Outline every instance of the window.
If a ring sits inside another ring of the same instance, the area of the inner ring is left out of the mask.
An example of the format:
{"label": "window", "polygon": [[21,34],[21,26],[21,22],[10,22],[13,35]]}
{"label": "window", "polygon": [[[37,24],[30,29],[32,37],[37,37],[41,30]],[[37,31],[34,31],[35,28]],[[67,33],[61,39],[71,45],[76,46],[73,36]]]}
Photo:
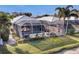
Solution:
{"label": "window", "polygon": [[34,25],[33,28],[33,33],[40,33],[41,31],[41,25]]}

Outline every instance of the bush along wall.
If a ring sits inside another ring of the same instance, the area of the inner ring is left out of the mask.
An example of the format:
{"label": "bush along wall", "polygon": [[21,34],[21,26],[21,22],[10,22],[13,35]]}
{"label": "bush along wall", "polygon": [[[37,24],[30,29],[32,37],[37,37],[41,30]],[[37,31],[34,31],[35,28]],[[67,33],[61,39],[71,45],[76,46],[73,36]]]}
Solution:
{"label": "bush along wall", "polygon": [[1,37],[3,40],[4,41],[8,41],[9,37],[9,29],[7,28],[6,27],[2,33],[1,32]]}

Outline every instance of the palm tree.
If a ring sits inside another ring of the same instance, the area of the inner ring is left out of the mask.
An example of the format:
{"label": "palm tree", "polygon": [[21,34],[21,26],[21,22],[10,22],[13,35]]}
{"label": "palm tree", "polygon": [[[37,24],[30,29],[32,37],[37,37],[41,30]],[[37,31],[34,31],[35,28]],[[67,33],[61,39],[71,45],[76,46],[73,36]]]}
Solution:
{"label": "palm tree", "polygon": [[73,6],[71,5],[69,5],[65,7],[65,18],[67,18],[66,26],[65,30],[66,28],[65,33],[66,35],[68,31],[68,27],[70,15],[72,10],[69,8],[73,8]]}
{"label": "palm tree", "polygon": [[[63,28],[65,29],[63,29],[65,34],[67,34],[68,26],[69,18],[72,10],[69,8],[73,8],[73,6],[71,5],[69,5],[65,7],[60,8],[62,7],[55,8],[57,9],[55,10],[59,10],[58,13],[59,21],[62,16],[63,18],[63,20],[64,24],[63,25],[64,27]],[[67,18],[67,21],[65,23],[65,18]],[[66,23],[66,26],[64,26],[65,25]]]}
{"label": "palm tree", "polygon": [[[62,27],[64,31],[64,26],[65,14],[65,8],[57,7],[59,8],[57,8],[54,10],[58,10],[58,14],[57,15],[59,18],[59,22],[61,22],[61,18],[63,17],[63,21],[62,19],[63,23],[62,21],[63,24],[63,27]],[[61,27],[60,23],[56,25],[58,25],[58,31],[60,35],[60,25]]]}

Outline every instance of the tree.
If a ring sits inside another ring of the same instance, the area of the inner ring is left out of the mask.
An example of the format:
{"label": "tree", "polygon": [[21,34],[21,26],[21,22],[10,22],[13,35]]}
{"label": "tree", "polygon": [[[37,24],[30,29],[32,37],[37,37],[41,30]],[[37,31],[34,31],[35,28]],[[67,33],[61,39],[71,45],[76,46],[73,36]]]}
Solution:
{"label": "tree", "polygon": [[66,27],[66,33],[65,31],[66,35],[68,32],[69,20],[70,17],[73,16],[75,17],[75,21],[78,17],[78,10],[76,9],[70,9],[70,7],[73,8],[73,7],[74,6],[70,5],[66,7],[65,15],[67,15],[65,17],[67,18]]}
{"label": "tree", "polygon": [[51,16],[49,14],[46,14],[42,15],[43,17],[46,16]]}
{"label": "tree", "polygon": [[5,41],[7,41],[9,36],[9,28],[11,24],[10,22],[10,18],[8,16],[5,12],[0,12],[0,37]]}
{"label": "tree", "polygon": [[75,18],[78,18],[79,17],[78,14],[79,11],[77,9],[73,9],[72,11],[71,9],[71,12],[69,16],[75,16]]}
{"label": "tree", "polygon": [[27,13],[25,12],[12,12],[12,16],[15,17],[19,16],[24,15],[29,17],[32,16],[32,13],[28,12]]}
{"label": "tree", "polygon": [[32,16],[32,13],[31,13],[27,12],[29,13],[25,13],[23,14],[29,17]]}
{"label": "tree", "polygon": [[68,31],[68,27],[70,15],[72,10],[69,8],[73,8],[73,6],[72,5],[68,5],[67,7],[66,5],[65,12],[65,18],[67,18],[67,21],[65,21],[66,23],[66,27],[65,30],[66,28],[65,33],[66,35]]}
{"label": "tree", "polygon": [[[61,20],[62,16],[63,18],[62,22],[63,21],[62,24],[63,22],[63,28],[62,26],[63,30],[65,30],[64,27],[65,15],[65,8],[61,7],[63,8],[59,7],[58,7],[54,10],[57,11],[58,9],[58,12],[57,16],[59,17],[59,23],[60,21],[61,22],[60,18]],[[59,35],[60,33],[60,25],[61,27],[60,23],[58,24],[57,23],[58,29]]]}
{"label": "tree", "polygon": [[[59,21],[61,17],[63,17],[64,25],[65,25],[64,28],[65,32],[63,33],[67,34],[68,30],[67,32],[68,28],[69,20],[70,16],[72,16],[72,15],[76,17],[77,16],[78,18],[77,13],[78,11],[75,9],[69,9],[74,7],[71,5],[69,5],[65,7],[60,8],[62,7],[59,7],[55,9],[59,11],[58,12]],[[74,13],[71,12],[75,11],[74,12]],[[67,20],[64,19],[67,18]]]}

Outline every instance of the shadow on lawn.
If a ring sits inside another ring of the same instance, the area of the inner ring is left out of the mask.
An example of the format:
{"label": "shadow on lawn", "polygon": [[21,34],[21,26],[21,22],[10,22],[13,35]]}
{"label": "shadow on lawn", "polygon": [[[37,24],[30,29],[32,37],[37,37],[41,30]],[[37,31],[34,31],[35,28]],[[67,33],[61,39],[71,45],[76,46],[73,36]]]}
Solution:
{"label": "shadow on lawn", "polygon": [[0,46],[0,54],[12,54],[10,51],[9,52],[5,44],[4,46],[3,46]]}
{"label": "shadow on lawn", "polygon": [[23,51],[22,49],[16,48],[16,50],[15,50],[17,54],[29,54],[29,52],[27,51]]}
{"label": "shadow on lawn", "polygon": [[76,34],[72,35],[73,36],[79,38],[79,33],[78,35]]}

